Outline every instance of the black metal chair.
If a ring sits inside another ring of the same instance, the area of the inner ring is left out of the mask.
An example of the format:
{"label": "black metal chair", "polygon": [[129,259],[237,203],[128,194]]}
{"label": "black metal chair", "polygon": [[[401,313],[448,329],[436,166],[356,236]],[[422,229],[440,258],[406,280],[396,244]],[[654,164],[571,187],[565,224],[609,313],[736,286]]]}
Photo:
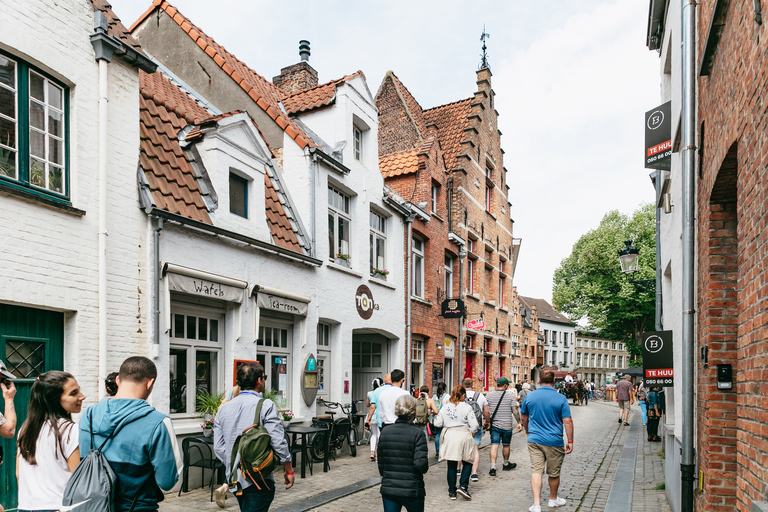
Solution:
{"label": "black metal chair", "polygon": [[184,462],[181,488],[179,492],[179,497],[182,492],[188,492],[188,479],[190,467],[199,467],[202,471],[202,480],[204,485],[205,470],[208,469],[212,470],[210,485],[211,502],[213,499],[214,483],[217,473],[219,474],[218,482],[223,482],[226,477],[225,466],[216,457],[213,452],[213,445],[204,438],[185,438],[182,441],[183,463]]}

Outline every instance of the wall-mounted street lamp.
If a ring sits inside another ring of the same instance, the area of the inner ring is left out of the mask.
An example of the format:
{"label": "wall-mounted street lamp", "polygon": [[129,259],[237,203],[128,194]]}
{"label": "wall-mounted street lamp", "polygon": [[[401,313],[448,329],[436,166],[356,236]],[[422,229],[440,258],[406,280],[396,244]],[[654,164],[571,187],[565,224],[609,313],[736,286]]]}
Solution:
{"label": "wall-mounted street lamp", "polygon": [[646,292],[651,292],[655,289],[656,279],[635,279],[634,276],[638,271],[639,257],[639,249],[634,246],[632,240],[625,240],[625,246],[617,251],[619,257],[622,274],[630,274],[632,284]]}

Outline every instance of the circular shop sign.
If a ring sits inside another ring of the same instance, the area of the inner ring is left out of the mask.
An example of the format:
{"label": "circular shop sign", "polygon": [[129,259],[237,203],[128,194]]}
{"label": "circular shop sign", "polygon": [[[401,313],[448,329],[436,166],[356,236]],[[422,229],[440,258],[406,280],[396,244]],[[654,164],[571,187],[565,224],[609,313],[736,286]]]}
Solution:
{"label": "circular shop sign", "polygon": [[645,341],[645,348],[647,352],[652,353],[657,353],[662,349],[663,345],[663,341],[659,336],[655,335],[650,335]]}
{"label": "circular shop sign", "polygon": [[379,309],[375,302],[371,290],[365,285],[360,285],[357,290],[355,298],[357,311],[361,318],[366,319],[364,320],[370,319],[373,313],[374,309]]}
{"label": "circular shop sign", "polygon": [[652,112],[648,119],[647,126],[649,130],[654,130],[660,127],[663,123],[664,117],[664,113],[660,109],[656,111]]}

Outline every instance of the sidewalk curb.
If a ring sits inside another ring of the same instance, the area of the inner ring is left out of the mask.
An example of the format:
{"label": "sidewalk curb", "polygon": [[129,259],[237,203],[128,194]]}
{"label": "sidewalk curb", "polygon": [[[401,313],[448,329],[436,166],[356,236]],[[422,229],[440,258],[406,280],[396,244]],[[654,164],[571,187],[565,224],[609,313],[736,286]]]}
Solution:
{"label": "sidewalk curb", "polygon": [[635,470],[637,450],[638,422],[634,420],[630,426],[627,435],[624,440],[624,444],[605,508],[604,512],[626,512],[631,510],[634,486]]}

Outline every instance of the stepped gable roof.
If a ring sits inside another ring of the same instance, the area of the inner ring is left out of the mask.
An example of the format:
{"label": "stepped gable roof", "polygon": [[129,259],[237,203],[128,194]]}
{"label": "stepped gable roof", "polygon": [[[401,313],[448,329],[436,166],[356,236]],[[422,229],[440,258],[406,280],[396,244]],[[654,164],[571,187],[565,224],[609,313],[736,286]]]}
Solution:
{"label": "stepped gable roof", "polygon": [[535,306],[537,309],[538,318],[540,322],[546,322],[563,324],[568,325],[574,325],[574,323],[563,314],[554,309],[555,308],[545,300],[526,297],[519,295],[520,300],[524,302],[529,309]]}
{"label": "stepped gable roof", "polygon": [[104,0],[90,0],[94,11],[101,11],[105,16],[108,22],[108,35],[120,39],[127,45],[132,47],[144,56],[146,56],[140,45],[122,23],[113,10],[108,1]]}
{"label": "stepped gable roof", "polygon": [[258,74],[216,42],[165,0],[153,0],[152,6],[134,22],[131,28],[131,32],[142,23],[157,9],[161,9],[178,24],[201,49],[250,96],[252,100],[274,120],[284,131],[291,138],[303,149],[307,147],[316,147],[315,143],[295,124],[281,108],[278,101],[282,94],[278,88]]}
{"label": "stepped gable roof", "polygon": [[424,120],[428,123],[434,122],[437,127],[438,137],[444,156],[446,169],[451,170],[457,167],[457,156],[462,152],[461,143],[465,138],[464,131],[469,124],[468,116],[470,115],[472,98],[465,99],[423,111]]}
{"label": "stepped gable roof", "polygon": [[385,179],[414,173],[418,171],[419,161],[418,155],[420,152],[420,148],[412,148],[412,149],[391,153],[379,157],[379,165],[381,173]]}
{"label": "stepped gable roof", "polygon": [[363,72],[359,70],[356,72],[339,79],[291,94],[282,98],[282,103],[289,115],[294,115],[330,105],[335,101],[336,95],[336,89],[347,81],[358,76],[364,76]]}
{"label": "stepped gable roof", "polygon": [[149,185],[153,200],[158,208],[195,220],[208,224],[212,224],[196,175],[178,140],[178,133],[189,124],[196,120],[210,117],[210,113],[158,72],[150,74],[140,71],[140,164]]}

